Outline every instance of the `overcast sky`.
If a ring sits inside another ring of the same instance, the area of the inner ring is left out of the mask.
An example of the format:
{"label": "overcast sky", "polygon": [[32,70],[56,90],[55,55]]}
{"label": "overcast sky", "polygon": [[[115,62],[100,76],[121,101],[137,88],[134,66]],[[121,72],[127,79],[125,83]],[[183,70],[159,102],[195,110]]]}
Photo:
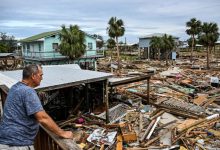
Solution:
{"label": "overcast sky", "polygon": [[124,21],[126,31],[124,36],[119,41],[124,41],[126,36],[127,43],[133,43],[138,42],[138,37],[154,33],[165,33],[180,37],[181,40],[186,40],[188,37],[185,32],[186,28],[186,22],[195,17],[203,22],[216,22],[220,28],[220,0],[0,0],[0,32],[4,32],[9,35],[13,35],[17,38],[25,38],[37,34],[48,31],[58,30],[62,24],[67,26],[77,24],[80,28],[82,30],[90,34],[97,34],[101,35],[106,39],[108,38],[106,31],[109,19],[114,16]]}

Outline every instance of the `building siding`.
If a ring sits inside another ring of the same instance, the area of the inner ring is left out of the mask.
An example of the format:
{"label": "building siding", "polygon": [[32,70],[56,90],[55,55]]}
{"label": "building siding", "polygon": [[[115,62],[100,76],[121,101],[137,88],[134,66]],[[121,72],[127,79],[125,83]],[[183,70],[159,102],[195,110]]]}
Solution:
{"label": "building siding", "polygon": [[[84,55],[85,56],[92,56],[96,55],[96,40],[93,38],[89,36],[86,36],[85,38],[86,52]],[[92,43],[92,47],[90,50],[89,46],[89,43]]]}
{"label": "building siding", "polygon": [[[57,58],[61,57],[62,58],[66,56],[61,55],[59,52],[54,49],[53,48],[53,43],[58,43],[58,46],[61,42],[58,34],[53,36],[47,37],[45,37],[43,41],[38,41],[26,43],[24,41],[23,46],[23,51],[22,49],[23,55],[23,57],[27,57],[36,58],[38,57],[43,59],[46,58]],[[85,56],[92,56],[96,55],[96,40],[93,38],[87,35],[86,34],[85,39],[86,51],[84,55]],[[39,51],[39,42],[41,45],[41,51]],[[92,44],[92,48],[89,48],[89,43]],[[27,45],[29,44],[30,49],[28,51],[28,46]]]}
{"label": "building siding", "polygon": [[146,39],[142,38],[144,39],[140,38],[139,41],[139,47],[142,48],[150,47],[150,43],[151,39]]}
{"label": "building siding", "polygon": [[58,34],[50,37],[45,37],[44,44],[44,58],[52,58],[63,57],[59,52],[54,49],[53,48],[53,43],[58,43],[59,46],[60,42],[59,36]]}

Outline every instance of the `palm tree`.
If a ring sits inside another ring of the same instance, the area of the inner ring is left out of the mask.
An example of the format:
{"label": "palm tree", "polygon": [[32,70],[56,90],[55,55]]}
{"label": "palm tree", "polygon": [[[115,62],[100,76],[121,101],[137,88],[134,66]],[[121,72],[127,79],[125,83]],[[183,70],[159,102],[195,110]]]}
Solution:
{"label": "palm tree", "polygon": [[206,47],[207,47],[207,69],[210,69],[209,62],[209,58],[210,48],[211,50],[213,46],[214,48],[216,41],[217,43],[218,37],[219,39],[218,27],[216,23],[210,23],[204,22],[206,23],[203,23],[202,27],[202,31],[200,35],[199,36],[199,43]]}
{"label": "palm tree", "polygon": [[110,60],[112,63],[112,55],[113,47],[114,49],[116,44],[114,39],[111,38],[107,40],[107,48],[110,49],[111,53],[110,56]]}
{"label": "palm tree", "polygon": [[84,54],[86,49],[85,40],[85,33],[81,31],[77,25],[72,26],[71,24],[69,27],[69,29],[64,26],[66,25],[61,25],[62,29],[60,33],[60,37],[61,43],[59,47],[60,47],[60,53],[64,55],[69,57],[72,61],[73,60],[80,57]]}
{"label": "palm tree", "polygon": [[120,56],[118,44],[118,37],[123,36],[125,32],[125,30],[123,20],[119,19],[118,19],[115,17],[111,17],[108,23],[109,27],[108,25],[107,30],[109,37],[110,37],[114,39],[115,39],[117,50],[117,54],[118,68],[118,72],[120,75]]}
{"label": "palm tree", "polygon": [[[193,39],[190,37],[187,41],[188,46],[191,47],[192,47],[192,43]],[[197,42],[196,38],[194,41],[195,47],[197,43]]]}
{"label": "palm tree", "polygon": [[192,40],[191,55],[191,56],[190,60],[192,61],[194,46],[195,48],[195,36],[199,34],[201,30],[201,21],[197,20],[196,18],[192,18],[190,21],[186,22],[186,25],[188,28],[186,31],[187,34],[191,36]]}
{"label": "palm tree", "polygon": [[174,48],[175,47],[175,43],[174,38],[170,35],[168,36],[167,34],[164,34],[163,38],[162,36],[162,46],[165,51],[166,61],[166,65],[168,65],[168,57],[170,53]]}
{"label": "palm tree", "polygon": [[156,49],[154,50],[158,51],[158,60],[160,60],[160,51],[162,43],[162,38],[161,37],[153,36],[150,42],[150,44],[151,48]]}

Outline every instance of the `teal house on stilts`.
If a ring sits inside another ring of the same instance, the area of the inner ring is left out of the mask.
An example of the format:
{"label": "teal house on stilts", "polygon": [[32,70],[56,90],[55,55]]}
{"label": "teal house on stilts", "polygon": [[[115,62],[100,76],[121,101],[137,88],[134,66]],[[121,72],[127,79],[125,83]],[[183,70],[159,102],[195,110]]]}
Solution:
{"label": "teal house on stilts", "polygon": [[97,54],[96,47],[96,38],[86,33],[85,36],[86,51],[84,55],[76,60],[70,61],[67,56],[63,56],[59,51],[59,44],[61,43],[60,39],[59,34],[61,30],[57,30],[55,31],[46,32],[39,34],[35,35],[24,39],[20,41],[22,44],[22,57],[25,65],[26,64],[30,64],[35,63],[45,65],[56,65],[72,63],[79,64],[82,69],[89,69],[96,70],[96,65],[97,59],[102,57],[105,55],[101,54]]}

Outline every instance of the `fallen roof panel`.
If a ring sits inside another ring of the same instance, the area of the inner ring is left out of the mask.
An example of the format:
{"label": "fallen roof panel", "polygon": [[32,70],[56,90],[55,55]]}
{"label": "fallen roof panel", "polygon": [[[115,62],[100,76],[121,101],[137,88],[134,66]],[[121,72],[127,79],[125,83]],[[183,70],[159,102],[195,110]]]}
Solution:
{"label": "fallen roof panel", "polygon": [[[37,87],[36,90],[51,90],[56,89],[73,86],[85,83],[89,83],[99,81],[105,80],[112,76],[112,75],[113,74],[94,71],[77,69],[71,69],[70,66],[66,67],[66,65],[61,65],[55,66],[57,65],[53,65],[49,66],[43,66],[43,79],[40,86]],[[6,76],[12,79],[12,82],[16,83],[16,82],[21,80],[22,76],[22,70],[17,70],[13,71],[4,71],[0,72],[1,73]],[[10,84],[6,85],[9,88],[12,86],[11,81]]]}

